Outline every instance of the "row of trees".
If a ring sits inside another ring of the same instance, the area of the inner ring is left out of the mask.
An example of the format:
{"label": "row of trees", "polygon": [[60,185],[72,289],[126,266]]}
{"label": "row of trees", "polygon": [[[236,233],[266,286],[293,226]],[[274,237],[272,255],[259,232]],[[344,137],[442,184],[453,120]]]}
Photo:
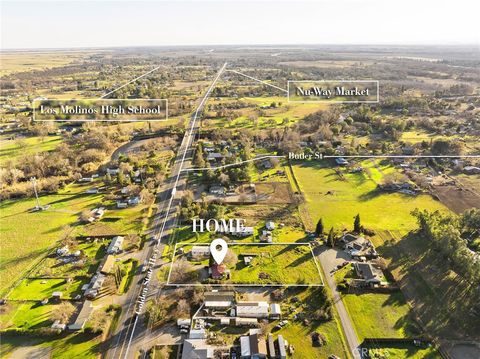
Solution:
{"label": "row of trees", "polygon": [[472,209],[459,216],[452,214],[443,214],[438,211],[432,212],[417,209],[411,213],[416,217],[419,227],[419,239],[424,239],[431,241],[435,248],[447,258],[453,266],[456,272],[477,286],[480,282],[480,260],[469,247],[469,243],[480,236],[478,229],[480,226],[480,210],[476,209]]}

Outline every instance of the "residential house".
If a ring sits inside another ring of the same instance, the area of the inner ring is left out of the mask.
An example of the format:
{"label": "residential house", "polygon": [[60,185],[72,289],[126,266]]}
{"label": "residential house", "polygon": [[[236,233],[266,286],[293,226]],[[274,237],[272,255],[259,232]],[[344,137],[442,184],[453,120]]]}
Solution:
{"label": "residential house", "polygon": [[378,254],[374,246],[371,241],[367,239],[362,236],[356,236],[352,234],[347,233],[342,237],[341,242],[344,243],[344,250],[351,255],[352,258],[357,258],[361,257],[370,258],[377,258]]}
{"label": "residential house", "polygon": [[87,289],[85,291],[85,297],[92,299],[96,298],[100,291],[103,284],[105,280],[105,275],[104,275],[100,273],[96,273],[92,278],[89,284]]}
{"label": "residential house", "polygon": [[236,310],[236,314],[238,317],[257,318],[267,318],[269,314],[269,306],[267,302],[262,301],[258,302],[250,301],[241,301],[237,303]]}
{"label": "residential house", "polygon": [[182,359],[209,359],[214,358],[214,350],[212,346],[208,345],[205,339],[186,339],[183,344]]}
{"label": "residential house", "polygon": [[276,353],[273,336],[271,333],[269,333],[267,338],[267,342],[269,355],[270,358],[276,358]]}
{"label": "residential house", "polygon": [[229,234],[238,237],[246,237],[254,234],[254,228],[252,227],[241,227],[237,232],[236,228],[234,231],[229,232]]}
{"label": "residential house", "polygon": [[275,229],[275,223],[272,221],[267,221],[266,224],[266,226],[265,226],[267,230],[271,231]]}
{"label": "residential house", "polygon": [[209,246],[193,246],[190,252],[191,259],[196,260],[202,260],[209,257],[210,255],[210,250]]}
{"label": "residential house", "polygon": [[207,156],[207,161],[211,162],[212,161],[221,161],[224,157],[225,156],[220,153],[216,152],[209,152]]}
{"label": "residential house", "polygon": [[335,160],[336,164],[340,166],[344,166],[348,165],[348,161],[345,158],[341,157],[337,157],[339,158],[335,158]]}
{"label": "residential house", "polygon": [[107,254],[117,254],[121,252],[122,250],[122,246],[124,239],[124,237],[122,236],[116,236],[114,237],[113,237],[107,249]]}
{"label": "residential house", "polygon": [[272,319],[280,319],[282,314],[280,304],[276,303],[272,303],[271,305],[270,303],[270,311],[269,318]]}
{"label": "residential house", "polygon": [[354,262],[354,268],[356,272],[357,276],[364,280],[365,284],[372,286],[379,285],[381,282],[382,274],[381,270],[374,268],[370,263]]}
{"label": "residential house", "polygon": [[240,337],[241,356],[239,357],[242,359],[259,359],[267,357],[267,348],[265,340],[257,333],[246,336]]}
{"label": "residential house", "polygon": [[226,277],[228,278],[230,274],[230,272],[224,264],[218,264],[216,263],[209,267],[210,276],[214,279],[220,280]]}
{"label": "residential house", "polygon": [[278,347],[278,353],[279,353],[277,357],[279,359],[286,359],[287,357],[286,350],[286,346],[287,344],[285,340],[282,335],[278,335],[277,341]]}
{"label": "residential house", "polygon": [[235,293],[231,291],[213,291],[209,292],[204,292],[204,304],[205,308],[210,309],[224,309],[232,307],[235,301]]}
{"label": "residential house", "polygon": [[209,189],[209,193],[211,194],[220,195],[224,195],[225,193],[225,187],[218,185],[212,185]]}

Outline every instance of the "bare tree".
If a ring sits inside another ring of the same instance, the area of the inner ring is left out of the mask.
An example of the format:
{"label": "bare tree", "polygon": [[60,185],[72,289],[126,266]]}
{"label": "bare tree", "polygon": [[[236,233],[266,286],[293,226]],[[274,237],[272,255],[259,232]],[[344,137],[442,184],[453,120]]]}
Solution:
{"label": "bare tree", "polygon": [[61,304],[57,305],[51,314],[51,318],[53,321],[57,321],[57,320],[61,323],[67,323],[70,318],[75,311],[75,307],[69,302],[62,302]]}

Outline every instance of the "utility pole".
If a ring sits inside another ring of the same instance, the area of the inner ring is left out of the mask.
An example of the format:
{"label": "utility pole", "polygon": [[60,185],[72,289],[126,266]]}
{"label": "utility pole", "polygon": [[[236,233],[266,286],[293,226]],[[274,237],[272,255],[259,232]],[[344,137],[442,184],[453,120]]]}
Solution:
{"label": "utility pole", "polygon": [[42,209],[41,208],[39,201],[38,194],[36,186],[36,177],[31,177],[31,179],[30,179],[32,183],[34,192],[36,199],[36,205],[35,209],[38,210]]}

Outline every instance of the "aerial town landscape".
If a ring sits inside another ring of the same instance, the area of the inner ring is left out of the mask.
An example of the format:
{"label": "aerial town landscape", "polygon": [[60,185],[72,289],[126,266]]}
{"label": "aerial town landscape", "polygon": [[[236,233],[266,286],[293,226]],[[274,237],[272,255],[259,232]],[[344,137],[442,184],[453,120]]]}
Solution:
{"label": "aerial town landscape", "polygon": [[480,49],[466,46],[301,45],[233,46],[169,46],[1,51],[0,88],[0,358],[179,358],[183,359],[316,358],[435,358],[471,359],[480,358]]}

